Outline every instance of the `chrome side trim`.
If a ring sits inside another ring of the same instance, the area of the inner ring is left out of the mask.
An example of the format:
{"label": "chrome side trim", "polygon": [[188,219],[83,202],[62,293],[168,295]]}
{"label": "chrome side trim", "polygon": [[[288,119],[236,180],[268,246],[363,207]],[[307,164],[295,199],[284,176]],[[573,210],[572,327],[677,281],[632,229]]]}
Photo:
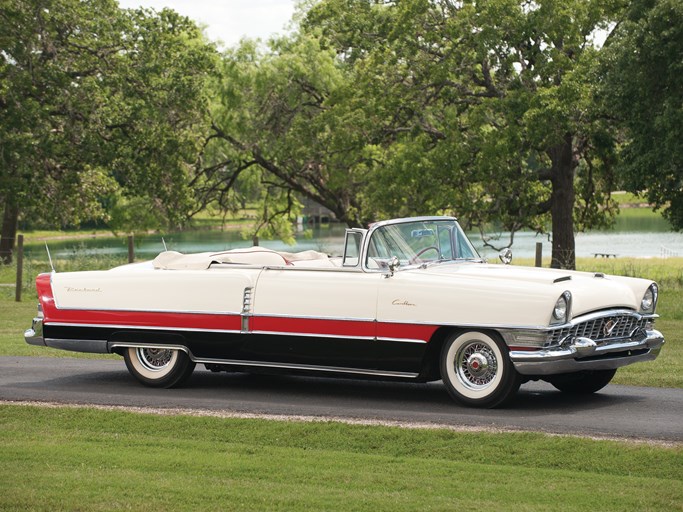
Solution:
{"label": "chrome side trim", "polygon": [[194,362],[202,364],[222,364],[236,366],[247,367],[270,368],[292,370],[324,372],[327,373],[339,373],[387,377],[393,377],[413,379],[418,377],[419,373],[364,369],[340,367],[335,367],[308,365],[288,363],[290,364],[280,363],[253,361],[208,359],[194,358],[190,356]]}
{"label": "chrome side trim", "polygon": [[73,311],[115,312],[118,313],[167,313],[174,314],[215,315],[232,315],[236,316],[240,314],[240,311],[210,311],[188,310],[151,309],[100,308],[68,307],[59,306],[55,298],[55,305],[58,310]]}
{"label": "chrome side trim", "polygon": [[334,373],[340,373],[360,375],[414,379],[418,377],[419,373],[382,370],[363,369],[342,367],[319,366],[290,363],[283,363],[260,361],[222,359],[202,358],[195,357],[186,347],[180,345],[148,344],[120,342],[114,342],[109,344],[110,349],[119,348],[152,348],[176,350],[181,350],[188,354],[192,361],[199,364],[218,364],[243,367],[266,368]]}
{"label": "chrome side trim", "polygon": [[384,337],[377,337],[376,339],[379,341],[384,341],[401,342],[406,343],[427,344],[429,340],[415,339],[407,339],[409,338],[404,339],[400,338]]}
{"label": "chrome side trim", "polygon": [[89,353],[105,354],[109,352],[106,340],[78,339],[67,339],[45,338],[45,346],[57,349],[76,352]]}
{"label": "chrome side trim", "polygon": [[[255,318],[261,317],[270,318],[283,318],[307,320],[343,321],[364,322],[375,322],[376,320],[372,318],[335,317],[331,317],[307,315],[276,314],[262,313],[255,313],[250,315]],[[398,323],[396,322],[386,322],[389,323]]]}
{"label": "chrome side trim", "polygon": [[120,324],[98,324],[50,322],[48,325],[66,327],[77,327],[100,328],[122,329],[141,330],[179,331],[188,332],[205,332],[228,333],[240,333],[240,330],[220,329],[188,328],[179,327],[157,326],[134,325]]}
{"label": "chrome side trim", "polygon": [[185,352],[190,358],[194,360],[192,355],[188,348],[184,345],[166,344],[145,343],[125,342],[106,342],[109,348],[109,352],[113,352],[113,349],[118,348],[151,348],[165,350],[179,350]]}
{"label": "chrome side trim", "polygon": [[332,366],[320,366],[289,363],[274,363],[262,361],[246,361],[230,359],[211,359],[191,358],[196,363],[207,364],[222,364],[234,366],[246,366],[256,368],[274,368],[284,370],[293,370],[310,371],[330,373],[343,373],[357,375],[371,375],[377,377],[398,377],[406,379],[414,379],[418,377],[420,373],[404,372],[393,372],[389,370],[369,370],[358,368],[351,368]]}
{"label": "chrome side trim", "polygon": [[425,344],[429,341],[419,339],[382,337],[370,336],[360,336],[337,334],[306,333],[294,332],[268,331],[262,330],[254,330],[249,333],[266,335],[281,336],[304,337],[321,338],[342,339],[376,341],[386,341]]}

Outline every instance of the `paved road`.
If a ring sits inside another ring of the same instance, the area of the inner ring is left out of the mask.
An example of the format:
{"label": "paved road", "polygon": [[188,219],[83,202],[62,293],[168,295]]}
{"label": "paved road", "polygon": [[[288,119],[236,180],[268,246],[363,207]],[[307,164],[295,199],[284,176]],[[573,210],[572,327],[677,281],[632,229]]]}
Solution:
{"label": "paved road", "polygon": [[418,384],[314,378],[293,376],[271,376],[221,373],[215,375],[199,366],[185,387],[171,390],[147,388],[137,383],[128,373],[122,360],[97,360],[30,357],[0,357],[0,401],[45,401],[72,404],[87,404],[190,409],[276,415],[291,415],[421,423],[466,427],[539,431],[556,433],[683,442],[683,390],[610,385],[595,395],[577,398],[561,394],[545,383],[528,383],[523,386],[513,404],[506,409],[482,410],[461,407],[452,401],[441,383]]}

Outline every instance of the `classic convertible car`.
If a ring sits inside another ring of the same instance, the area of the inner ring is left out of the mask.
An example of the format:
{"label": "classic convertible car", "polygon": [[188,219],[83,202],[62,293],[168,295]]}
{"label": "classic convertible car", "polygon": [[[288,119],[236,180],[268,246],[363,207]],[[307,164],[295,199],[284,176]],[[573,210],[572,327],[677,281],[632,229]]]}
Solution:
{"label": "classic convertible car", "polygon": [[343,256],[334,258],[315,251],[284,253],[260,247],[187,255],[165,250],[153,261],[126,265],[105,271],[41,274],[37,279],[40,312],[24,335],[29,344],[90,353],[116,353],[122,355],[130,373],[142,383],[156,388],[180,385],[200,362],[212,371],[303,372],[309,374],[426,381],[442,380],[454,399],[469,406],[494,407],[509,401],[524,381],[542,379],[564,392],[592,393],[607,385],[619,367],[657,358],[665,339],[653,326],[659,289],[653,281],[582,272],[486,264],[478,255],[454,217],[419,217],[378,222],[367,229],[347,229]]}

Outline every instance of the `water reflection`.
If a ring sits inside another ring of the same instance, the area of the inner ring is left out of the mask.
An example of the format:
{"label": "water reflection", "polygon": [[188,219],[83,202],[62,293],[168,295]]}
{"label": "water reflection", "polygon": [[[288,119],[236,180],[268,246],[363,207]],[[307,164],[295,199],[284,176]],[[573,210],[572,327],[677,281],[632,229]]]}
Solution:
{"label": "water reflection", "polygon": [[660,215],[646,215],[638,214],[632,209],[625,208],[619,216],[615,220],[615,224],[611,229],[602,230],[608,233],[632,232],[667,233],[671,231],[671,225]]}
{"label": "water reflection", "polygon": [[[625,216],[617,219],[616,225],[610,230],[579,233],[576,238],[577,257],[591,257],[596,253],[611,253],[623,257],[650,257],[683,256],[683,234],[671,232],[666,221],[659,217],[633,217]],[[194,231],[140,236],[135,239],[136,260],[151,259],[163,250],[162,235],[169,250],[184,252],[218,251],[251,246],[253,241],[244,239],[238,231]],[[335,255],[342,255],[345,226],[338,224],[330,224],[297,234],[294,247],[277,240],[261,240],[260,245],[268,248],[295,252],[311,249]],[[54,258],[67,258],[73,254],[115,255],[127,253],[127,238],[103,237],[93,237],[74,240],[50,240],[49,245]],[[520,232],[515,235],[513,251],[516,258],[534,258],[536,242],[541,242],[544,256],[548,257],[551,252],[551,243],[546,235],[537,235],[532,232]],[[483,257],[493,260],[497,258],[497,250],[485,247],[478,232],[477,232],[468,234],[477,249]],[[32,242],[29,237],[26,246],[27,256],[34,252],[41,258],[45,251],[43,242]],[[507,234],[503,233],[501,240],[507,240]]]}

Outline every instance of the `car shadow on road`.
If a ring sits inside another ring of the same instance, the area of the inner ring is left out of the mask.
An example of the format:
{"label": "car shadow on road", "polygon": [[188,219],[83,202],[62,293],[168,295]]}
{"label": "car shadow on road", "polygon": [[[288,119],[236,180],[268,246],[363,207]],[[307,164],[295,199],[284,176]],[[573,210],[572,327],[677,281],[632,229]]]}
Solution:
{"label": "car shadow on road", "polygon": [[589,395],[573,395],[560,392],[548,384],[532,382],[524,385],[510,403],[503,408],[490,410],[470,408],[456,402],[449,396],[442,382],[420,383],[288,375],[274,375],[247,373],[213,373],[199,367],[182,387],[171,389],[148,388],[137,382],[123,366],[107,364],[107,368],[89,372],[63,373],[58,377],[13,383],[19,399],[38,399],[64,402],[85,403],[91,398],[93,403],[142,406],[152,403],[159,407],[180,407],[269,412],[277,414],[329,414],[336,411],[340,415],[373,416],[390,418],[410,415],[430,421],[447,420],[454,417],[497,417],[520,418],[539,417],[555,414],[568,414],[617,406],[628,406],[645,399],[636,393],[637,388],[618,386],[615,393],[609,385],[603,391]]}
{"label": "car shadow on road", "polygon": [[[391,381],[285,375],[276,375],[241,373],[221,373],[197,372],[185,386],[190,389],[237,390],[241,399],[265,394],[271,399],[296,399],[304,403],[323,402],[328,405],[337,403],[362,407],[366,404],[379,403],[383,410],[394,406],[404,410],[451,412],[463,413],[468,411],[486,414],[487,409],[475,409],[455,402],[448,394],[442,382],[418,383]],[[586,395],[578,395],[560,392],[549,384],[533,382],[522,386],[516,396],[504,407],[494,410],[527,415],[535,413],[544,414],[555,412],[565,413],[613,406],[641,401],[643,397],[620,388],[618,393],[609,393],[609,386],[600,392]]]}

